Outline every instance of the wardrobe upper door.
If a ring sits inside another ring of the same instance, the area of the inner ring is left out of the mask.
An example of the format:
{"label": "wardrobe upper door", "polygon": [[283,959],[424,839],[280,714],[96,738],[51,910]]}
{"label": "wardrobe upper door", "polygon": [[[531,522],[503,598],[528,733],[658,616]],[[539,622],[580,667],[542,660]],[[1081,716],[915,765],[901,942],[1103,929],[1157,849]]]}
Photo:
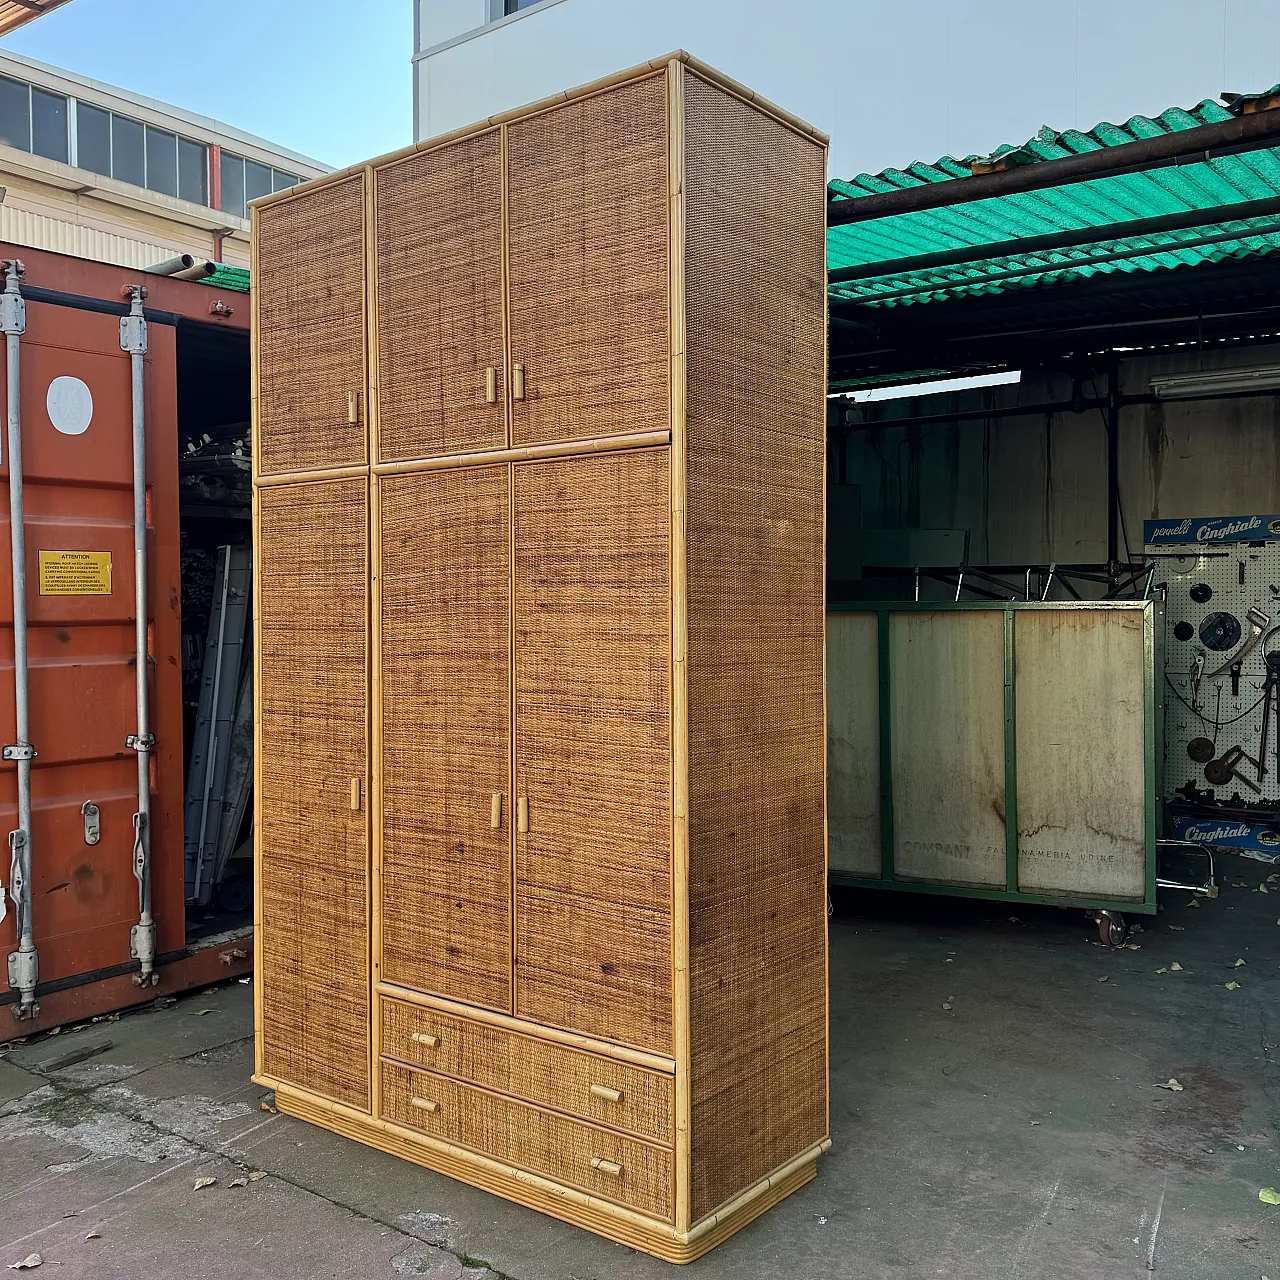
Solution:
{"label": "wardrobe upper door", "polygon": [[365,309],[364,179],[358,174],[254,210],[254,263],[253,300],[258,406],[258,471],[266,475],[365,464],[366,460],[364,313]]}
{"label": "wardrobe upper door", "polygon": [[514,123],[508,127],[508,206],[513,446],[663,429],[668,424],[668,158],[667,83],[665,72],[582,98]]}
{"label": "wardrobe upper door", "polygon": [[380,478],[381,652],[381,978],[416,989],[510,1013],[510,898],[511,864],[509,629],[509,467],[502,465],[441,470]]}
{"label": "wardrobe upper door", "polygon": [[494,129],[393,163],[376,172],[376,325],[379,460],[405,460],[504,448],[507,443],[503,383],[501,131]]}
{"label": "wardrobe upper door", "polygon": [[661,448],[516,465],[514,490],[516,718],[516,1013],[521,1017],[662,1054],[672,1052],[672,944],[669,524],[668,451]]}

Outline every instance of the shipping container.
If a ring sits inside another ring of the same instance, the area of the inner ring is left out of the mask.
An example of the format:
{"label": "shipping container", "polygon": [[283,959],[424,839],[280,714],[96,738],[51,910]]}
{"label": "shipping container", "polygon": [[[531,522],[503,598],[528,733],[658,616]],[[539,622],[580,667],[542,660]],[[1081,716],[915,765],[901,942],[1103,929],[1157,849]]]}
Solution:
{"label": "shipping container", "polygon": [[[0,243],[8,283],[3,320],[17,372],[21,456],[30,760],[29,894],[23,890],[21,835],[8,837],[12,854],[0,867],[6,906],[0,932],[9,961],[9,987],[0,997],[18,1015],[10,1030],[21,1035],[248,970],[248,930],[242,919],[184,906],[183,811],[185,766],[184,703],[195,699],[216,547],[248,541],[248,457],[241,502],[237,429],[249,419],[248,299],[244,292]],[[0,572],[0,731],[6,750],[0,769],[0,820],[6,833],[20,831],[18,800],[22,745],[16,721],[15,615],[11,558],[5,554]],[[147,725],[138,725],[134,518],[134,350],[141,344],[141,407],[145,442]],[[12,547],[11,440],[3,442],[5,540]],[[154,945],[143,925],[139,873],[149,874]],[[149,806],[139,802],[139,750],[149,777]],[[20,920],[28,912],[35,964],[24,953]],[[184,595],[195,604],[184,632]]]}

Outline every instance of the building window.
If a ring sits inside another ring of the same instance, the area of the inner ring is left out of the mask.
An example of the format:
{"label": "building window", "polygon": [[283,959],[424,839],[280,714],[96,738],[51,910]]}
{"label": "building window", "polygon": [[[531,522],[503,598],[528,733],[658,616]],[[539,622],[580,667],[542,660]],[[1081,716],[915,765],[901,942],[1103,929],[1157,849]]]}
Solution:
{"label": "building window", "polygon": [[0,142],[23,151],[66,163],[68,159],[68,100],[65,96],[53,93],[7,77],[0,77]]}
{"label": "building window", "polygon": [[77,107],[77,163],[78,167],[197,204],[208,204],[207,147],[203,144],[79,101]]}
{"label": "building window", "polygon": [[540,3],[540,0],[503,0],[503,12],[504,16],[511,15]]}
{"label": "building window", "polygon": [[246,204],[258,198],[297,185],[300,180],[298,176],[261,163],[231,154],[223,150],[221,165],[221,210],[242,217],[247,216]]}

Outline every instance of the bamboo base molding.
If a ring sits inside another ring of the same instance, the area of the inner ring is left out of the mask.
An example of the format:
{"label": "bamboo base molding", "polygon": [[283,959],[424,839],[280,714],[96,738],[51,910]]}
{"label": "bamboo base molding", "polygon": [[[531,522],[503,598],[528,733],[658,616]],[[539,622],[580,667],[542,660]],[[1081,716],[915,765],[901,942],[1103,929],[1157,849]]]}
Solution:
{"label": "bamboo base molding", "polygon": [[830,1147],[829,1137],[804,1151],[695,1224],[687,1233],[676,1232],[671,1226],[457,1146],[417,1134],[344,1105],[258,1074],[255,1083],[274,1090],[279,1111],[417,1164],[672,1263],[690,1263],[816,1176],[816,1159]]}

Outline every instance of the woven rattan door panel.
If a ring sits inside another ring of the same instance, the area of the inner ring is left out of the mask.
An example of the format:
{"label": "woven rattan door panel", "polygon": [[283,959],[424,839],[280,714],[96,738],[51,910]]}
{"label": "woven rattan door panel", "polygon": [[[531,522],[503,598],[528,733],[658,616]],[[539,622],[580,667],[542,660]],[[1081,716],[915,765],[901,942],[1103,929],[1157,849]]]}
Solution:
{"label": "woven rattan door panel", "polygon": [[658,1053],[670,1053],[672,1044],[670,803],[670,649],[668,452],[655,450],[518,465],[515,469],[516,792],[527,803],[528,831],[516,835],[516,1012],[518,1016]]}
{"label": "woven rattan door panel", "polygon": [[258,468],[260,475],[355,465],[366,462],[364,387],[364,179],[358,175],[255,211],[257,261],[272,263],[254,279],[255,330],[258,364]]}
{"label": "woven rattan door panel", "polygon": [[377,171],[377,257],[378,437],[382,460],[399,460],[504,448],[507,442],[503,382],[502,257],[502,150],[500,130],[495,129],[413,157]]}
{"label": "woven rattan door panel", "polygon": [[513,444],[568,440],[665,428],[668,423],[668,142],[666,78],[660,75],[623,85],[511,124],[508,130],[508,203],[511,351],[517,398],[522,365],[525,398],[513,401]]}
{"label": "woven rattan door panel", "polygon": [[369,1109],[369,1019],[367,806],[364,802],[367,762],[366,552],[367,544],[367,481],[352,479],[259,489],[258,679],[260,691],[258,873],[261,898],[261,937],[262,1067],[265,1074],[362,1109]]}
{"label": "woven rattan door panel", "polygon": [[388,981],[510,1013],[510,895],[509,582],[508,467],[469,467],[381,479],[382,747],[381,977]]}

